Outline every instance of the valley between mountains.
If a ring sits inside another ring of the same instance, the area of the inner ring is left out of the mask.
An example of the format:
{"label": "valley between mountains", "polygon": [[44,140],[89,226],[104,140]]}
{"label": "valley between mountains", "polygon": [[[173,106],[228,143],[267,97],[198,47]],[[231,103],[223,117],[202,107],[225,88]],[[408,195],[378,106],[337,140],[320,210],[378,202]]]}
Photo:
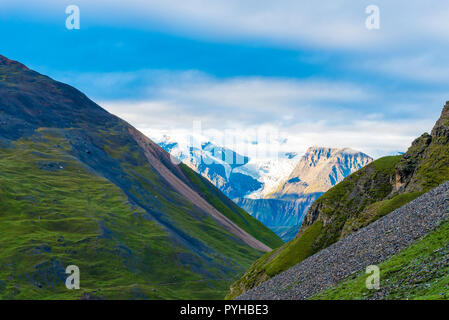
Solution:
{"label": "valley between mountains", "polygon": [[[348,148],[312,146],[302,155],[295,151],[280,153],[277,159],[254,159],[196,135],[195,147],[183,145],[177,136],[148,137],[128,123],[106,111],[77,89],[31,70],[19,62],[0,56],[0,267],[0,299],[224,299],[449,299],[448,227],[449,209],[449,101],[445,106],[433,129],[417,138],[404,154],[373,159],[365,153]],[[366,290],[364,267],[373,264],[379,265],[381,272],[381,289],[374,291]],[[77,264],[83,281],[80,290],[67,290],[65,268]],[[228,163],[229,156],[240,161]]]}

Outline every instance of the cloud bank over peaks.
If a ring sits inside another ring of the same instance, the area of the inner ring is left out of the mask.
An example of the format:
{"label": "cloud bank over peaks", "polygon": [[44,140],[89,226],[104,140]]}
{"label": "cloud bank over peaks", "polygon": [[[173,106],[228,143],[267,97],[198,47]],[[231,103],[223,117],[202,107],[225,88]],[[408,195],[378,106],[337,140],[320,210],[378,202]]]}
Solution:
{"label": "cloud bank over peaks", "polygon": [[[351,147],[376,157],[406,150],[412,140],[423,132],[429,130],[434,120],[434,115],[430,113],[424,118],[421,113],[429,102],[427,95],[420,99],[419,92],[415,93],[415,105],[408,103],[408,92],[381,95],[376,87],[353,83],[318,79],[299,79],[256,77],[241,77],[225,79],[219,79],[197,72],[166,74],[158,81],[153,80],[145,98],[133,100],[105,100],[100,102],[106,109],[122,117],[152,137],[155,131],[162,130],[170,135],[181,136],[191,133],[199,120],[203,135],[217,140],[232,136],[232,132],[236,132],[238,142],[232,141],[233,145],[226,146],[237,151],[254,149],[261,143],[256,134],[265,128],[277,133],[271,136],[276,136],[276,147],[281,152],[303,152],[312,145],[335,147]],[[436,107],[440,104],[439,100],[443,93],[434,96]],[[215,143],[225,146],[220,140]]]}

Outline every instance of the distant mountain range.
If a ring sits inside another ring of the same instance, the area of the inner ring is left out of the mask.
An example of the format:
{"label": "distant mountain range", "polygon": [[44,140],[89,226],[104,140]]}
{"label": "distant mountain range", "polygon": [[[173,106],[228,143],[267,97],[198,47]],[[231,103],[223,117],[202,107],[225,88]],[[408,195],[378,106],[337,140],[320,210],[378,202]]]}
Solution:
{"label": "distant mountain range", "polygon": [[314,201],[331,187],[350,174],[358,170],[370,162],[372,158],[365,154],[348,148],[340,149],[332,148],[310,147],[302,157],[294,152],[280,154],[278,159],[266,160],[251,159],[226,148],[218,146],[201,136],[191,136],[188,143],[179,143],[175,137],[164,135],[157,140],[159,145],[172,155],[206,178],[240,206],[271,229],[285,241],[291,240],[299,229],[303,218],[307,210]]}
{"label": "distant mountain range", "polygon": [[[107,112],[73,87],[56,81],[29,69],[21,63],[0,56],[0,266],[0,299],[201,299],[222,298],[232,280],[249,267],[254,260],[266,252],[281,245],[282,241],[270,230],[231,201],[208,181],[185,165],[174,163],[168,153],[125,121]],[[81,275],[81,290],[67,290],[65,286],[65,268],[70,265],[78,265]]]}
{"label": "distant mountain range", "polygon": [[280,153],[277,159],[252,159],[223,146],[219,146],[208,140],[205,136],[193,135],[186,137],[175,137],[167,135],[162,135],[154,139],[162,148],[200,174],[210,181],[231,199],[246,198],[251,198],[255,199],[262,198],[275,190],[278,186],[292,171],[299,159],[298,153]]}

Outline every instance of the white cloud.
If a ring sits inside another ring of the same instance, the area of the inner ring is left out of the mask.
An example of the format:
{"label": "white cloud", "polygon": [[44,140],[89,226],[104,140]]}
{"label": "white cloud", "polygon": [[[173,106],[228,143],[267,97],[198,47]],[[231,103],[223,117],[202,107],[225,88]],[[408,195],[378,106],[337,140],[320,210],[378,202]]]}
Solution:
{"label": "white cloud", "polygon": [[301,147],[294,150],[304,151],[310,146],[316,145],[318,146],[337,147],[341,148],[348,147],[364,152],[376,158],[382,156],[406,151],[410,145],[412,141],[422,133],[429,130],[431,125],[429,120],[423,120],[415,119],[407,121],[391,121],[385,120],[379,121],[361,120],[353,119],[347,123],[336,126],[329,126],[325,122],[319,123],[313,123],[305,126],[297,125],[295,135],[289,138],[288,148],[296,145]]}
{"label": "white cloud", "polygon": [[[203,134],[210,137],[216,137],[227,130],[234,130],[237,136],[248,138],[229,148],[247,150],[253,148],[251,133],[264,127],[279,131],[279,137],[287,140],[279,146],[281,151],[290,152],[302,152],[312,145],[339,147],[351,147],[376,157],[401,151],[405,151],[412,141],[425,131],[429,131],[436,119],[434,113],[428,112],[423,118],[422,111],[431,102],[436,104],[434,110],[438,109],[442,101],[436,101],[438,97],[429,98],[426,93],[421,97],[417,91],[411,98],[408,92],[395,92],[390,95],[381,94],[374,88],[352,83],[312,79],[306,80],[297,80],[280,78],[246,77],[226,79],[218,79],[196,72],[165,74],[162,81],[153,83],[151,96],[143,100],[129,101],[104,101],[99,104],[128,121],[152,137],[162,130],[170,135],[181,136],[192,132],[193,123],[200,120],[203,128]],[[410,98],[410,104],[403,103]]]}
{"label": "white cloud", "polygon": [[[310,146],[321,146],[342,148],[349,147],[366,153],[376,158],[387,155],[397,154],[399,152],[405,152],[414,140],[422,133],[429,130],[429,121],[423,120],[415,120],[411,122],[365,121],[354,121],[350,123],[338,126],[327,125],[325,121],[304,123],[285,129],[274,127],[263,127],[253,126],[243,129],[228,130],[223,131],[207,128],[199,132],[194,129],[174,127],[170,129],[158,129],[151,127],[138,127],[141,131],[156,141],[160,141],[163,135],[167,135],[175,141],[186,144],[189,140],[185,138],[200,133],[206,139],[219,145],[224,146],[243,154],[259,160],[270,158],[274,159],[279,152],[296,152],[302,155]],[[271,139],[258,144],[251,143],[258,139],[265,137],[260,132],[266,132],[271,134]]]}
{"label": "white cloud", "polygon": [[155,126],[180,125],[200,119],[212,127],[221,128],[237,125],[244,126],[256,124],[261,125],[267,124],[280,126],[298,122],[306,118],[310,120],[321,119],[326,113],[335,121],[345,119],[349,114],[353,116],[360,113],[356,110],[337,106],[357,103],[361,104],[365,103],[374,97],[375,93],[368,88],[350,83],[329,81],[316,79],[303,80],[279,78],[247,77],[224,79],[219,79],[200,73],[190,71],[186,73],[167,73],[158,81],[152,80],[147,97],[143,99],[123,101],[118,100],[101,102],[110,110],[125,115],[130,119],[137,121],[139,125],[146,124]]}

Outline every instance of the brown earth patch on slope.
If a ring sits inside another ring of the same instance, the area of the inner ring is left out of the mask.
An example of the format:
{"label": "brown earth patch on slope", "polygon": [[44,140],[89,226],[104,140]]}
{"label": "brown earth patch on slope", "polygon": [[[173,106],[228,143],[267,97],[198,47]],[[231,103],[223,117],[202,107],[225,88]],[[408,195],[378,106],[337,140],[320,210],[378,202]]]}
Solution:
{"label": "brown earth patch on slope", "polygon": [[229,231],[251,247],[255,249],[267,252],[273,250],[261,242],[242,229],[216,209],[191,188],[187,184],[182,178],[183,177],[186,179],[182,171],[179,167],[172,164],[170,166],[176,168],[174,169],[179,175],[174,174],[167,166],[166,162],[170,160],[165,157],[162,160],[164,153],[162,148],[158,146],[136,129],[131,126],[128,130],[138,144],[142,149],[151,166],[179,193],[195,205],[209,214],[220,223]]}

